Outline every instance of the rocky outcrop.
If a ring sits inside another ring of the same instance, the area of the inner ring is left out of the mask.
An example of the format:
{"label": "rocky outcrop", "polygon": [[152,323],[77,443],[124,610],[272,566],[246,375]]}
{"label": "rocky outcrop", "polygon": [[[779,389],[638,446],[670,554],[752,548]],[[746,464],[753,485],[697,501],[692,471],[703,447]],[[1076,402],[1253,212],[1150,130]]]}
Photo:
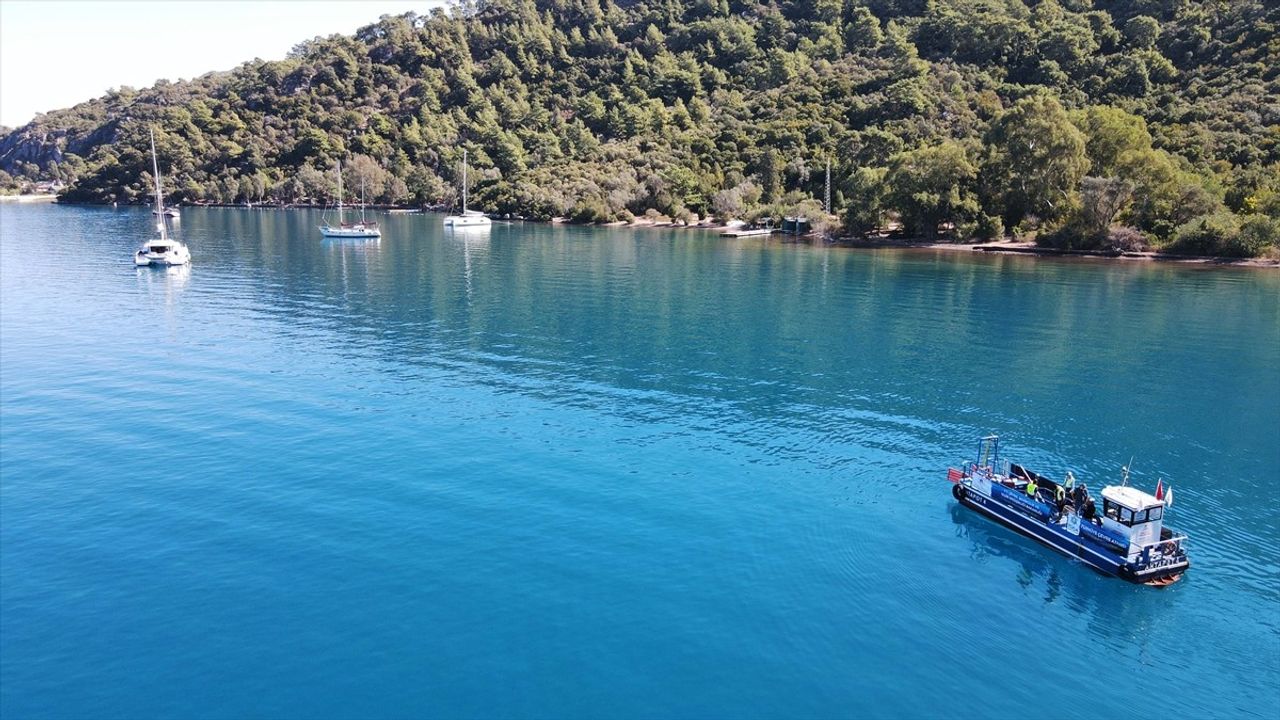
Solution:
{"label": "rocky outcrop", "polygon": [[47,128],[39,118],[0,137],[0,169],[15,175],[20,169],[20,163],[36,164],[43,172],[54,165],[63,163],[68,152],[84,158],[97,146],[115,141],[118,125],[117,121],[110,120],[84,128]]}

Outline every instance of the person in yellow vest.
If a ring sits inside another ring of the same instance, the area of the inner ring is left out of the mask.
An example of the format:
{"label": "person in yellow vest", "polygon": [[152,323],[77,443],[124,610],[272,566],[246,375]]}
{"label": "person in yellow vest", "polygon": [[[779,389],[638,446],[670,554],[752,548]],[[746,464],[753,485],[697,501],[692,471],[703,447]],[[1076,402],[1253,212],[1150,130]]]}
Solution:
{"label": "person in yellow vest", "polygon": [[1029,478],[1026,488],[1026,493],[1030,498],[1035,499],[1038,488],[1034,478]]}

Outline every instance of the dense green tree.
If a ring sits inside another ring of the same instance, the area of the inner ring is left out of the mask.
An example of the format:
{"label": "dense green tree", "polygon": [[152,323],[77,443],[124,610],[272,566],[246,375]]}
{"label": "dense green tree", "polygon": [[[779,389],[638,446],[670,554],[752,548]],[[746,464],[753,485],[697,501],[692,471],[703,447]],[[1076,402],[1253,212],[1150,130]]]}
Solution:
{"label": "dense green tree", "polygon": [[884,206],[886,193],[885,176],[888,168],[860,167],[852,173],[841,189],[846,201],[844,219],[845,228],[854,233],[860,234],[869,232],[883,225],[885,210]]}
{"label": "dense green tree", "polygon": [[858,6],[853,8],[848,20],[845,24],[843,37],[846,48],[857,49],[875,50],[883,40],[883,33],[878,19],[867,7]]}
{"label": "dense green tree", "polygon": [[1085,177],[1082,182],[1080,193],[1081,197],[1080,210],[1084,235],[1097,237],[1104,236],[1110,229],[1115,219],[1128,203],[1133,194],[1133,185],[1127,181],[1114,178]]}
{"label": "dense green tree", "polygon": [[1194,218],[1216,212],[1220,203],[1203,185],[1201,178],[1190,172],[1184,164],[1163,150],[1148,150],[1124,152],[1118,160],[1116,170],[1118,176],[1134,184],[1133,201],[1126,216],[1127,222],[1158,237],[1172,237],[1174,230]]}
{"label": "dense green tree", "polygon": [[1129,19],[1124,26],[1124,35],[1133,47],[1141,49],[1148,49],[1154,46],[1159,36],[1160,30],[1159,22],[1154,18],[1144,15],[1138,15]]}
{"label": "dense green tree", "polygon": [[742,217],[759,203],[763,195],[761,187],[748,179],[729,188],[719,191],[712,198],[711,207],[717,218],[728,220]]}
{"label": "dense green tree", "polygon": [[1071,113],[1071,119],[1085,135],[1087,155],[1090,163],[1089,171],[1098,176],[1107,177],[1116,174],[1118,159],[1126,152],[1142,152],[1151,149],[1152,139],[1144,120],[1119,108],[1107,106],[1091,106],[1085,109]]}
{"label": "dense green tree", "polygon": [[1074,194],[1089,166],[1083,134],[1073,125],[1059,102],[1046,95],[1035,95],[1021,100],[996,120],[986,138],[991,152],[983,171],[993,184],[995,198],[1003,208],[1003,219],[1007,227],[1015,227],[1030,214],[1045,222],[1062,218],[1071,208]]}
{"label": "dense green tree", "polygon": [[760,164],[760,174],[762,186],[762,198],[764,202],[769,203],[776,202],[782,193],[782,168],[783,162],[781,156],[777,150],[771,147],[764,152]]}
{"label": "dense green tree", "polygon": [[957,226],[972,220],[981,213],[976,194],[977,167],[971,162],[964,146],[956,142],[946,142],[936,146],[922,148],[899,154],[892,159],[885,178],[888,188],[887,199],[889,204],[900,212],[904,228],[911,233],[932,237],[942,230],[952,236],[957,235]]}

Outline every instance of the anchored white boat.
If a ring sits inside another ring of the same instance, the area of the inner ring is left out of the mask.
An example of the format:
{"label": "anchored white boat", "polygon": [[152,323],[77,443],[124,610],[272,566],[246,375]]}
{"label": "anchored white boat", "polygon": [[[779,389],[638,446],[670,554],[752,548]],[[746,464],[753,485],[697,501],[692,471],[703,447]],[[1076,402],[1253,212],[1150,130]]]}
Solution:
{"label": "anchored white boat", "polygon": [[145,243],[136,252],[134,257],[136,266],[146,266],[151,265],[168,266],[187,265],[190,261],[189,249],[182,243],[168,236],[167,217],[162,211],[164,207],[160,172],[159,172],[154,140],[154,130],[150,131],[153,166],[153,176],[155,188],[155,204],[159,219],[157,223],[159,237]]}
{"label": "anchored white boat", "polygon": [[771,235],[774,231],[771,221],[763,225],[745,226],[745,225],[729,228],[719,234],[723,237],[745,237],[766,236]]}
{"label": "anchored white boat", "polygon": [[477,211],[471,211],[467,209],[467,151],[464,149],[462,188],[462,209],[461,214],[445,216],[444,221],[444,227],[454,229],[472,229],[489,228],[492,224],[490,219],[481,212]]}
{"label": "anchored white boat", "polygon": [[379,238],[381,234],[376,222],[367,221],[365,217],[364,188],[362,179],[360,213],[360,221],[353,223],[344,223],[344,213],[341,169],[339,163],[336,170],[338,178],[338,200],[337,204],[338,222],[337,226],[329,224],[326,220],[320,227],[321,234],[327,238]]}

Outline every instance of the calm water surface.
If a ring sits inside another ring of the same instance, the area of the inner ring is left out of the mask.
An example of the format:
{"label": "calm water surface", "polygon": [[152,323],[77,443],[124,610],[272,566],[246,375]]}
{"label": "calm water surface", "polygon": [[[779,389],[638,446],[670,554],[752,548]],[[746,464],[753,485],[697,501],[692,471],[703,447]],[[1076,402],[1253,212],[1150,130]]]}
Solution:
{"label": "calm water surface", "polygon": [[[1280,702],[1280,272],[829,249],[683,233],[496,225],[487,236],[446,236],[437,216],[384,216],[380,243],[321,241],[316,211],[185,210],[180,226],[195,259],[188,271],[134,270],[129,256],[152,222],[146,210],[2,205],[0,224],[0,716],[23,717],[986,717],[1131,718],[1139,707],[1184,717],[1277,717]],[[1170,523],[1192,535],[1193,569],[1180,584],[1160,591],[1105,578],[956,506],[944,474],[991,431],[1004,437],[1007,454],[1053,477],[1068,469],[1097,488],[1132,457],[1137,483],[1151,488],[1161,476],[1177,489]]]}

